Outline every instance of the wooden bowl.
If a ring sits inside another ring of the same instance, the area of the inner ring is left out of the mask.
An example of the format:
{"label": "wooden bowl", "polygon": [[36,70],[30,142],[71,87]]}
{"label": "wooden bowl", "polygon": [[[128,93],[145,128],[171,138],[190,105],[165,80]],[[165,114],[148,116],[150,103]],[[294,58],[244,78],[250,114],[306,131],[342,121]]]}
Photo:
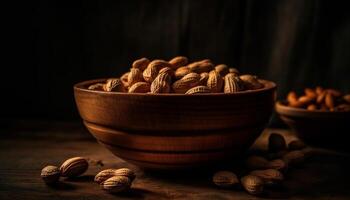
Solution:
{"label": "wooden bowl", "polygon": [[262,80],[265,86],[262,90],[246,91],[233,94],[201,94],[195,95],[173,94],[135,94],[87,90],[87,87],[92,84],[105,81],[107,79],[100,79],[79,83],[74,86],[74,91],[77,107],[85,125],[96,139],[118,157],[142,167],[153,169],[183,169],[211,164],[229,159],[242,153],[254,142],[268,122],[274,106],[276,85],[271,81]]}
{"label": "wooden bowl", "polygon": [[285,102],[276,102],[276,111],[279,115],[282,120],[301,138],[305,140],[309,144],[321,147],[331,148],[339,150],[350,150],[348,138],[348,134],[350,133],[350,112],[345,112],[337,111],[339,112],[321,111],[318,110],[314,111],[310,111],[305,109],[299,108],[295,108],[287,106]]}

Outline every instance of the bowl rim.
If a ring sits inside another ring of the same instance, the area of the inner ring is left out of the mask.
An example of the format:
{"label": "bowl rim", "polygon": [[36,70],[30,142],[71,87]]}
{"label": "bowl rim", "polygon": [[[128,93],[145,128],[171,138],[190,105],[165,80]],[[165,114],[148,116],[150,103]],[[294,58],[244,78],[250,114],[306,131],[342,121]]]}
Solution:
{"label": "bowl rim", "polygon": [[275,102],[275,109],[278,114],[281,115],[299,117],[326,117],[324,118],[331,117],[337,117],[343,115],[349,115],[350,113],[350,111],[335,111],[329,112],[331,111],[318,110],[312,111],[302,108],[297,108],[285,105],[286,101],[280,100]]}
{"label": "bowl rim", "polygon": [[99,78],[101,79],[96,79],[88,80],[77,83],[73,86],[75,92],[76,91],[85,92],[97,94],[110,95],[132,96],[178,96],[176,97],[185,96],[189,97],[192,96],[237,96],[241,95],[254,94],[263,93],[267,91],[275,90],[277,87],[276,83],[272,81],[267,80],[263,79],[259,79],[259,81],[263,83],[264,87],[260,89],[252,90],[247,90],[234,93],[203,93],[193,94],[189,95],[189,94],[167,93],[154,94],[150,93],[139,93],[117,92],[110,92],[95,90],[90,90],[85,86],[105,81],[110,78]]}

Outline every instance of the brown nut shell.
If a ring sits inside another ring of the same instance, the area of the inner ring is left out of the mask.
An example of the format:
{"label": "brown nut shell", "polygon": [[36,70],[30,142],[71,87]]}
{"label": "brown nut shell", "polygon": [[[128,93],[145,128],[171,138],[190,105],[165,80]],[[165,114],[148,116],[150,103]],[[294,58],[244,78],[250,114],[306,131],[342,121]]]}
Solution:
{"label": "brown nut shell", "polygon": [[60,168],[62,178],[63,177],[75,177],[79,176],[85,172],[88,169],[89,165],[88,161],[85,158],[81,157],[74,157],[67,160],[62,164]]}
{"label": "brown nut shell", "polygon": [[150,60],[146,58],[141,58],[136,60],[135,60],[132,65],[133,68],[138,68],[139,70],[144,71],[146,69],[150,62]]}

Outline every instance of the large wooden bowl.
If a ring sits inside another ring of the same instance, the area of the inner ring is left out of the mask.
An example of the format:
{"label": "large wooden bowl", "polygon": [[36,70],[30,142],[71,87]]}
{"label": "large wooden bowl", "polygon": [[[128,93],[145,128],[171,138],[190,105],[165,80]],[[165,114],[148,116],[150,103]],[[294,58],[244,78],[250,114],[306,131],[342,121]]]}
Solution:
{"label": "large wooden bowl", "polygon": [[301,138],[305,140],[309,144],[321,147],[331,148],[339,150],[343,150],[350,151],[349,141],[348,138],[350,131],[350,112],[339,112],[320,111],[318,110],[314,111],[310,111],[305,109],[299,108],[295,108],[287,106],[285,102],[276,102],[276,111],[279,115],[282,120]]}
{"label": "large wooden bowl", "polygon": [[142,167],[154,169],[171,169],[188,168],[206,165],[227,160],[244,152],[254,142],[268,122],[274,105],[276,85],[272,82],[263,80],[265,87],[258,90],[241,92],[233,94],[206,94],[192,95],[170,94],[134,94],[88,90],[87,87],[92,84],[105,81],[107,79],[100,79],[79,83],[74,86],[75,99],[80,114],[86,126],[96,139],[118,157]]}

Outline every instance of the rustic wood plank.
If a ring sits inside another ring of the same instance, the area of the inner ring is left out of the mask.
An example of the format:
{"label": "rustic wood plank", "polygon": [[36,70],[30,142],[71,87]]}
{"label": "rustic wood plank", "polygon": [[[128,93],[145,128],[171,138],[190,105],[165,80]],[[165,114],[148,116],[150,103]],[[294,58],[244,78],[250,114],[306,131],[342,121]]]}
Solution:
{"label": "rustic wood plank", "polygon": [[[81,133],[69,132],[59,133],[60,137],[35,137],[31,139],[30,135],[18,137],[1,137],[0,144],[0,199],[85,199],[89,200],[98,199],[230,199],[234,198],[241,199],[259,199],[239,190],[229,190],[219,189],[212,185],[211,178],[214,169],[167,173],[145,172],[138,168],[125,162],[114,156],[108,151],[93,140],[76,137]],[[340,154],[325,150],[326,154],[312,158],[301,167],[290,170],[282,189],[269,191],[266,198],[293,199],[330,199],[337,200],[350,198],[350,187],[348,183],[350,175],[347,169],[350,167],[348,155]],[[59,185],[55,187],[46,186],[42,181],[39,174],[42,167],[48,164],[58,165],[66,159],[73,156],[85,156],[91,159],[103,160],[104,166],[92,165],[84,176],[73,180],[66,180],[62,179]],[[109,194],[102,190],[93,181],[94,175],[103,168],[119,168],[128,167],[136,171],[137,177],[129,193],[115,195]],[[263,148],[269,132],[265,132],[261,138],[256,142],[256,146]],[[288,140],[294,136],[285,131],[276,130],[287,136]],[[221,166],[220,168],[227,169],[234,168],[231,166]]]}

